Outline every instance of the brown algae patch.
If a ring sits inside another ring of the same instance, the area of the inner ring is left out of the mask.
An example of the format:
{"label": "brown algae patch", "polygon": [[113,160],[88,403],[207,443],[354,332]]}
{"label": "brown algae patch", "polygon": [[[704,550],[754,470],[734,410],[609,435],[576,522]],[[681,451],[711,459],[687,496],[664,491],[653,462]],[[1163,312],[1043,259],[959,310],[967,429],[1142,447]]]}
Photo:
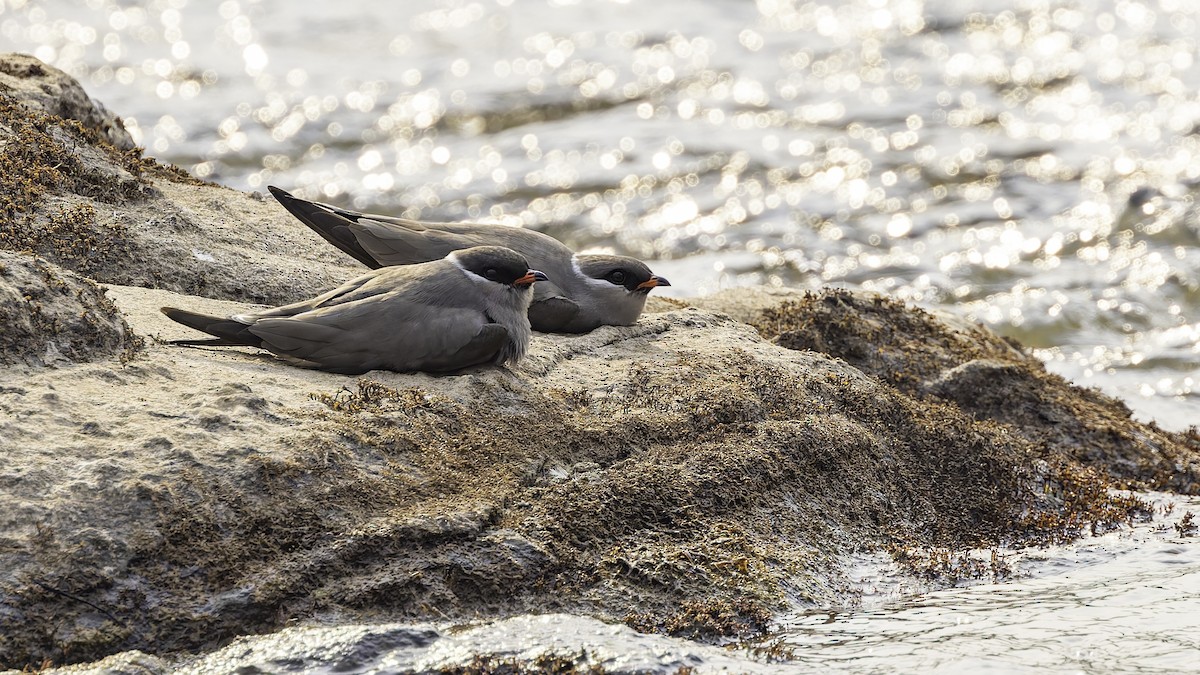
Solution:
{"label": "brown algae patch", "polygon": [[981,556],[972,551],[935,547],[908,547],[892,545],[885,548],[901,569],[915,577],[930,581],[951,585],[966,581],[983,581],[996,582],[1008,579],[1013,574],[1004,556],[998,549],[992,548]]}
{"label": "brown algae patch", "polygon": [[374,380],[316,396],[325,410],[273,411],[295,418],[295,434],[271,453],[254,453],[236,472],[185,471],[164,486],[145,486],[133,497],[154,527],[123,542],[123,565],[102,564],[117,554],[101,539],[92,559],[53,537],[27,548],[38,577],[6,590],[0,621],[0,660],[7,664],[82,661],[129,649],[157,652],[213,648],[239,635],[273,630],[290,622],[319,616],[364,619],[458,619],[552,611],[589,613],[647,630],[704,639],[751,636],[763,630],[770,614],[786,606],[843,602],[854,593],[835,573],[841,555],[864,547],[959,548],[996,546],[1014,537],[1015,520],[1058,509],[1080,489],[1037,469],[1034,448],[990,422],[978,422],[949,404],[916,400],[821,358],[770,361],[737,348],[705,353],[670,353],[631,365],[596,389],[542,388],[499,371],[471,377],[468,399],[424,387],[393,387]]}
{"label": "brown algae patch", "polygon": [[647,613],[637,613],[625,616],[624,622],[637,630],[648,633],[662,633],[676,637],[703,640],[709,640],[732,637],[747,638],[764,634],[768,628],[773,615],[762,606],[742,600],[720,600],[692,601],[682,602],[678,611],[667,615]]}
{"label": "brown algae patch", "polygon": [[571,654],[540,654],[529,660],[522,660],[518,658],[503,658],[490,655],[478,655],[468,663],[441,667],[434,671],[442,675],[535,675],[540,674],[563,675],[603,675],[610,672],[601,666],[589,662],[589,656],[585,650]]}
{"label": "brown algae patch", "polygon": [[108,143],[122,150],[131,150],[136,145],[120,119],[91,98],[80,83],[64,72],[47,65],[32,55],[20,53],[0,54],[0,92],[5,92],[17,99],[31,111],[47,113],[64,119],[77,121],[85,127],[96,132]]}
{"label": "brown algae patch", "polygon": [[753,323],[763,336],[791,349],[815,351],[841,359],[908,394],[926,399],[934,398],[950,402],[977,419],[993,421],[1029,440],[1044,458],[1067,458],[1105,472],[1116,488],[1169,490],[1190,494],[1200,492],[1200,445],[1186,435],[1167,432],[1154,425],[1135,422],[1125,404],[1094,389],[1081,388],[1046,370],[1042,363],[1025,352],[1018,343],[966,322],[950,323],[925,311],[882,296],[829,290],[788,300],[762,311]]}
{"label": "brown algae patch", "polygon": [[[0,215],[7,223],[0,231],[0,248],[35,253],[85,274],[105,266],[110,258],[128,256],[130,244],[127,231],[122,225],[99,225],[94,204],[118,205],[145,197],[150,188],[141,176],[140,151],[122,151],[110,145],[97,133],[76,122],[33,111],[0,93]],[[104,162],[115,162],[120,169],[115,171],[102,170],[88,155],[97,152],[107,153]],[[87,198],[84,202],[59,200],[55,197],[64,193]]]}
{"label": "brown algae patch", "polygon": [[177,182],[203,184],[176,167],[163,165],[142,155],[141,148],[121,149],[114,146],[98,131],[73,120],[32,109],[0,91],[0,217],[6,225],[0,229],[0,248],[35,253],[82,274],[103,272],[116,260],[127,259],[136,254],[137,246],[127,226],[121,219],[97,217],[97,208],[121,207],[157,196],[150,177],[161,177]]}

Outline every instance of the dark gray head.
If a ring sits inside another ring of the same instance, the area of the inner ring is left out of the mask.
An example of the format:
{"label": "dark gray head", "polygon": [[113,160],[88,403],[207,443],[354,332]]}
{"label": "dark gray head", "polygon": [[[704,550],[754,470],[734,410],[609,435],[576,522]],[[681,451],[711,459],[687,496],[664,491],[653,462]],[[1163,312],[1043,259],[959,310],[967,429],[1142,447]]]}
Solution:
{"label": "dark gray head", "polygon": [[601,325],[631,325],[636,322],[643,309],[650,290],[658,286],[670,286],[669,282],[664,278],[654,275],[644,263],[626,256],[606,255],[576,255],[572,260],[574,275],[567,280],[553,282],[567,291],[570,297],[579,307],[577,315],[565,329],[569,332],[583,332]]}
{"label": "dark gray head", "polygon": [[622,288],[630,293],[646,294],[655,287],[672,285],[665,278],[654,275],[644,263],[631,257],[612,255],[578,255],[574,259],[580,273],[590,281],[596,284],[608,284],[614,287]]}
{"label": "dark gray head", "polygon": [[510,249],[497,246],[479,246],[456,251],[450,254],[462,269],[485,280],[508,286],[527,287],[531,285],[537,280],[547,280],[546,275],[539,271],[530,269],[527,261],[522,255]]}

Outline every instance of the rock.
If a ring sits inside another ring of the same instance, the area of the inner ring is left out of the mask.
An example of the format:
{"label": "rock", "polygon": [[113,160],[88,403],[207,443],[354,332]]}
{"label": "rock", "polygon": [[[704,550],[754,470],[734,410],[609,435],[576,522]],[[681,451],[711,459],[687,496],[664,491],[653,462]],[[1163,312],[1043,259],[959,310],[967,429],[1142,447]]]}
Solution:
{"label": "rock", "polygon": [[[484,369],[453,377],[375,372],[362,380],[288,367],[254,350],[202,350],[152,344],[126,365],[102,363],[34,374],[0,400],[10,412],[8,466],[0,476],[0,535],[11,543],[0,559],[0,659],[8,664],[87,659],[126,649],[198,650],[312,615],[360,620],[458,618],[552,611],[586,613],[651,631],[701,638],[754,633],[765,626],[774,607],[849,603],[854,594],[839,572],[843,554],[866,547],[959,547],[1068,538],[1093,523],[1124,522],[1140,505],[1110,497],[1102,476],[945,402],[917,399],[837,358],[765,342],[753,328],[716,313],[688,309],[646,316],[636,327],[603,328],[583,336],[535,336],[528,361],[516,370]],[[235,303],[172,296],[162,291],[116,286],[110,291],[135,330],[148,334],[167,329],[156,308],[168,301],[206,311],[233,311]]]}
{"label": "rock", "polygon": [[[216,649],[236,638],[300,622],[463,621],[565,611],[665,634],[707,640],[761,633],[776,610],[853,603],[857,591],[842,572],[850,552],[878,549],[912,562],[924,551],[1057,542],[1149,515],[1145,502],[1109,490],[1113,485],[1160,486],[1196,492],[1197,438],[1134,422],[1118,403],[1050,376],[1017,346],[982,328],[863,293],[741,294],[683,303],[658,301],[636,326],[604,328],[579,336],[535,335],[528,358],[514,369],[483,368],[452,376],[374,372],[359,379],[291,367],[256,349],[183,349],[158,340],[187,334],[157,311],[163,304],[223,315],[246,309],[245,301],[278,302],[359,273],[278,208],[247,195],[200,182],[115,147],[85,128],[34,112],[0,92],[7,142],[0,150],[3,247],[36,251],[109,286],[108,294],[129,328],[86,281],[26,256],[8,254],[17,289],[68,279],[53,311],[91,313],[101,347],[86,349],[65,317],[56,328],[21,316],[0,326],[0,340],[24,350],[0,375],[0,668],[83,662],[134,649],[152,655]],[[72,354],[59,369],[38,366],[50,342]],[[128,354],[129,333],[151,339]]]}
{"label": "rock", "polygon": [[113,357],[129,358],[142,342],[133,334],[115,306],[95,283],[38,258],[0,250],[0,343],[0,364],[59,365]]}
{"label": "rock", "polygon": [[845,359],[848,363],[911,396],[932,397],[950,402],[977,419],[996,421],[1035,445],[1105,471],[1120,488],[1166,490],[1193,493],[1200,489],[1200,463],[1195,452],[1200,443],[1194,435],[1168,434],[1153,424],[1134,423],[1127,405],[1101,392],[1077,387],[1059,376],[1049,373],[1041,362],[1015,344],[982,327],[943,313],[919,310],[881,296],[834,291],[817,294],[748,291],[736,294],[723,294],[696,302],[705,308],[737,306],[741,319],[757,326],[761,334],[790,349],[811,350]]}
{"label": "rock", "polygon": [[67,120],[77,121],[84,127],[97,133],[108,143],[122,150],[133,150],[136,145],[120,119],[88,96],[78,81],[61,71],[45,64],[32,55],[17,53],[0,54],[0,92],[18,101],[32,111],[38,111]]}
{"label": "rock", "polygon": [[268,636],[246,636],[224,648],[198,658],[161,659],[135,650],[85,665],[39,671],[49,675],[220,675],[231,673],[297,672],[301,663],[304,672],[439,674],[469,672],[507,673],[530,672],[585,672],[673,675],[682,671],[697,673],[774,673],[779,669],[723,648],[643,634],[625,626],[607,624],[591,618],[558,613],[465,624],[435,623],[290,627]]}
{"label": "rock", "polygon": [[103,283],[145,286],[204,296],[276,304],[310,296],[364,272],[358,264],[330,247],[271,200],[208,184],[144,157],[118,136],[119,120],[100,111],[69,76],[26,55],[0,55],[0,216],[6,225],[0,229],[0,249],[35,253],[59,265]]}
{"label": "rock", "polygon": [[255,637],[239,639],[235,644],[203,658],[175,665],[171,672],[181,675],[215,675],[232,672],[284,672],[301,657],[308,668],[333,672],[388,672],[421,673],[477,672],[555,672],[652,673],[770,673],[777,669],[714,646],[687,644],[582,617],[559,613],[459,626],[421,624],[289,629],[267,638]]}

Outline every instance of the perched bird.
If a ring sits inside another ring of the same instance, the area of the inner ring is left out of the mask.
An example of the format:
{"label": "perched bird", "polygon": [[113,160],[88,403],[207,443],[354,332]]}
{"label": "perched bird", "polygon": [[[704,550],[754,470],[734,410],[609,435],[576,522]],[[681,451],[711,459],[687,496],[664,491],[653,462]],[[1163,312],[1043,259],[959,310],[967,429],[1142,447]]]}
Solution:
{"label": "perched bird", "polygon": [[166,307],[160,311],[175,321],[216,337],[210,339],[178,340],[174,344],[261,347],[293,363],[345,374],[358,374],[374,369],[445,372],[485,363],[503,364],[521,359],[532,335],[527,315],[534,282],[548,279],[541,271],[531,270],[523,255],[499,246],[483,246],[454,251],[439,260],[409,266],[389,267],[369,272],[313,299],[266,310],[222,318]]}
{"label": "perched bird", "polygon": [[604,325],[630,325],[636,322],[644,307],[649,291],[658,286],[671,286],[667,279],[653,274],[645,264],[631,257],[611,255],[576,255],[566,246],[550,236],[527,229],[497,225],[462,223],[428,223],[394,217],[364,214],[297,198],[273,185],[269,190],[286,209],[333,245],[371,268],[419,263],[443,257],[453,250],[482,245],[498,245],[510,248],[525,256],[531,265],[549,275],[551,282],[536,284],[529,315],[533,329],[543,332],[582,333]]}

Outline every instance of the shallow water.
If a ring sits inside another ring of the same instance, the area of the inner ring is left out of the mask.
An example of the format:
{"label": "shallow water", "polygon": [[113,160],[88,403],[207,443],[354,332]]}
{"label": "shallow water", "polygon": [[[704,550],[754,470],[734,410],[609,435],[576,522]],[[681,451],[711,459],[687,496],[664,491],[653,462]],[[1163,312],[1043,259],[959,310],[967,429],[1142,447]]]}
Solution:
{"label": "shallow water", "polygon": [[[1144,673],[1195,672],[1200,666],[1200,612],[1196,612],[1196,599],[1200,594],[1200,548],[1195,533],[1185,537],[1174,527],[1188,511],[1200,512],[1200,500],[1163,495],[1144,495],[1159,505],[1156,521],[1090,538],[1069,546],[1033,551],[1003,553],[1017,580],[930,591],[914,587],[911,579],[895,576],[890,565],[872,560],[863,565],[864,609],[802,613],[783,625],[772,642],[792,648],[800,663],[817,666],[824,672],[883,673],[900,672],[1023,672]],[[1174,503],[1172,513],[1162,514],[1163,506]]]}
{"label": "shallow water", "polygon": [[[964,314],[1026,342],[1058,373],[1123,397],[1139,416],[1177,430],[1200,421],[1200,68],[1196,59],[1200,4],[1184,0],[1018,0],[618,1],[610,2],[483,0],[308,3],[253,1],[0,0],[0,39],[7,48],[29,51],[78,77],[93,95],[119,113],[151,154],[242,190],[276,184],[308,197],[431,219],[489,218],[544,230],[577,247],[613,250],[647,258],[686,295],[749,284],[858,286]],[[1167,532],[1126,547],[1101,548],[1088,564],[1072,565],[1065,550],[1036,576],[1002,585],[938,591],[860,611],[799,617],[782,635],[805,656],[793,667],[835,667],[857,672],[927,669],[1179,670],[1200,661],[1196,639],[1200,560],[1194,545]]]}

